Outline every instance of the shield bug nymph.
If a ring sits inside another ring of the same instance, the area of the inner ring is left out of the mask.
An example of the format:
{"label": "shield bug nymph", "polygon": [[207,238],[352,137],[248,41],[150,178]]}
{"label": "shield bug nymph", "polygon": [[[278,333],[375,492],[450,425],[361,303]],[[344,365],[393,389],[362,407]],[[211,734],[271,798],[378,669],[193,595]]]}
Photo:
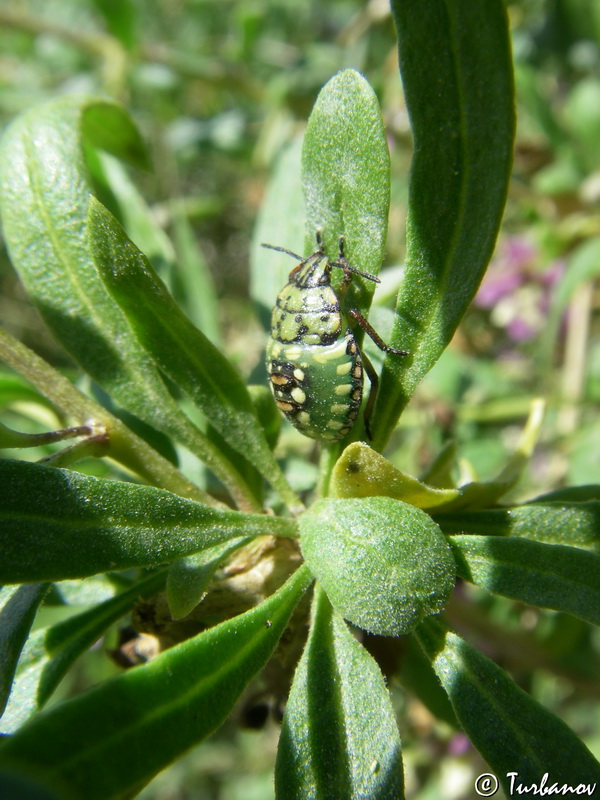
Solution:
{"label": "shield bug nymph", "polygon": [[[327,442],[339,441],[350,431],[359,413],[363,391],[363,367],[371,380],[371,393],[365,411],[365,426],[369,434],[368,418],[375,398],[377,374],[365,355],[360,353],[349,319],[361,326],[382,351],[400,356],[408,356],[408,352],[387,346],[357,309],[342,310],[341,301],[355,274],[378,283],[377,278],[350,265],[344,257],[344,239],[340,236],[338,260],[333,262],[326,255],[321,239],[317,234],[317,250],[305,258],[284,248],[266,244],[262,246],[290,255],[300,261],[290,273],[288,283],[279,294],[272,315],[271,333],[267,348],[267,370],[276,405],[301,433],[311,438]],[[335,266],[345,273],[337,293],[331,285],[331,271]]]}

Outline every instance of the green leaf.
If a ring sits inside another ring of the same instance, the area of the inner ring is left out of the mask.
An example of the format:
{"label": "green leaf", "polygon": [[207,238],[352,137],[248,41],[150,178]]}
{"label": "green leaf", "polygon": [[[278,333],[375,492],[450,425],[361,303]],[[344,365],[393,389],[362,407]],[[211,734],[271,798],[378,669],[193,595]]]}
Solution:
{"label": "green leaf", "polygon": [[174,620],[180,619],[188,615],[198,604],[206,593],[207,588],[215,572],[223,561],[240,547],[249,542],[250,538],[240,538],[225,542],[174,562],[169,570],[166,591],[169,609]]}
{"label": "green leaf", "polygon": [[327,499],[318,501],[299,519],[301,551],[310,569],[320,581],[335,608],[350,622],[370,632],[385,635],[398,635],[409,632],[423,617],[440,611],[454,585],[455,567],[449,546],[440,530],[427,514],[405,503],[384,497],[345,500]]}
{"label": "green leaf", "polygon": [[492,253],[505,202],[511,168],[514,121],[512,65],[507,21],[503,0],[488,0],[474,5],[470,0],[432,0],[425,5],[417,0],[392,0],[392,9],[398,33],[401,74],[414,137],[407,226],[406,272],[398,297],[396,322],[391,344],[412,351],[411,363],[389,356],[385,360],[378,398],[372,418],[375,448],[382,447],[421,378],[431,368],[449,342],[478,287]]}
{"label": "green leaf", "polygon": [[320,591],[315,599],[315,610],[308,641],[297,669],[285,712],[278,750],[275,779],[277,797],[281,800],[325,800],[329,798],[368,798],[372,800],[400,800],[404,797],[401,744],[394,712],[387,687],[377,664],[349,631],[344,621],[332,608],[324,593]]}
{"label": "green leaf", "polygon": [[562,487],[543,494],[528,501],[526,505],[538,504],[543,505],[549,503],[556,503],[563,502],[567,505],[577,502],[578,503],[592,500],[596,500],[600,501],[600,485],[596,484],[584,484],[582,485]]}
{"label": "green leaf", "polygon": [[108,30],[115,37],[129,50],[133,50],[139,41],[138,11],[131,0],[120,0],[117,4],[111,0],[93,0],[93,4],[101,14]]}
{"label": "green leaf", "polygon": [[139,159],[141,145],[132,123],[120,107],[109,101],[80,96],[68,96],[54,100],[19,117],[7,130],[0,146],[0,203],[4,232],[12,262],[52,331],[68,352],[117,400],[151,424],[173,404],[160,377],[135,339],[122,314],[110,298],[97,274],[87,247],[86,219],[90,188],[83,152],[84,139],[117,155]]}
{"label": "green leaf", "polygon": [[140,164],[143,153],[138,133],[123,109],[111,102],[83,96],[66,96],[33,109],[16,120],[4,134],[0,147],[0,206],[5,237],[13,264],[52,332],[74,359],[122,406],[152,426],[182,442],[207,463],[228,488],[240,508],[259,508],[243,480],[179,409],[152,360],[140,344],[122,312],[108,293],[98,274],[88,249],[87,216],[91,188],[83,150],[84,141]]}
{"label": "green leaf", "polygon": [[2,733],[11,733],[18,729],[26,719],[45,704],[76,658],[94,644],[110,626],[126,614],[140,597],[147,597],[161,589],[165,582],[166,570],[160,570],[143,579],[118,595],[95,606],[47,628],[37,629],[29,638],[22,652],[7,708],[0,724]]}
{"label": "green leaf", "polygon": [[385,495],[422,509],[433,509],[437,506],[444,505],[459,497],[461,493],[460,489],[438,489],[427,485],[394,467],[390,462],[363,442],[354,442],[345,449],[333,468],[330,490],[331,496],[338,498],[381,496]]}
{"label": "green leaf", "polygon": [[170,377],[180,390],[190,396],[229,445],[255,465],[286,502],[298,510],[303,505],[289,487],[267,442],[246,387],[237,371],[221,353],[183,314],[145,257],[126,236],[114,217],[92,197],[89,212],[89,228],[91,249],[101,277],[128,319],[139,340],[162,370]]}
{"label": "green leaf", "polygon": [[[349,262],[364,271],[377,275],[383,259],[386,237],[390,195],[390,162],[385,132],[377,99],[369,83],[356,70],[348,69],[338,73],[323,87],[312,110],[304,137],[302,156],[302,177],[306,206],[306,230],[305,249],[309,253],[314,251],[316,230],[322,229],[326,251],[332,259],[338,255],[338,239],[342,234],[345,238],[345,253]],[[373,283],[356,278],[348,293],[348,303],[363,310],[367,309],[375,287]]]}
{"label": "green leaf", "polygon": [[156,216],[132,180],[126,168],[121,161],[99,150],[95,155],[94,176],[95,183],[105,183],[104,193],[110,192],[110,199],[118,210],[117,214],[123,225],[136,245],[148,258],[158,272],[170,272],[179,267],[173,244],[157,220]]}
{"label": "green leaf", "polygon": [[160,456],[147,442],[136,435],[112,414],[78,390],[71,382],[25,346],[0,328],[0,358],[33,384],[66,416],[88,424],[92,421],[96,429],[107,434],[109,441],[109,450],[111,457],[151,483],[181,495],[212,504],[217,504],[214,499],[189,481],[165,458]]}
{"label": "green leaf", "polygon": [[441,514],[434,516],[444,533],[452,534],[456,533],[519,537],[546,543],[583,548],[600,554],[600,501],[570,502],[566,501],[546,502],[508,508]]}
{"label": "green leaf", "polygon": [[600,625],[600,555],[582,551],[577,548],[531,541],[511,537],[460,535],[449,539],[456,560],[458,574],[464,579],[484,587],[492,592],[538,606],[566,612]]}
{"label": "green leaf", "polygon": [[4,486],[0,498],[0,582],[10,583],[85,577],[96,573],[133,567],[157,566],[237,537],[267,534],[290,536],[297,534],[295,522],[290,519],[218,509],[178,497],[166,491],[152,487],[86,476],[79,473],[24,462],[0,460],[0,485]]}
{"label": "green leaf", "polygon": [[453,705],[457,718],[472,742],[498,777],[506,792],[510,796],[510,773],[518,773],[518,779],[522,784],[540,783],[545,773],[549,773],[552,783],[571,786],[586,783],[600,782],[600,766],[585,746],[566,724],[548,712],[514,683],[503,670],[456,635],[446,630],[439,620],[427,620],[414,632],[431,662]]}
{"label": "green leaf", "polygon": [[[187,313],[191,320],[207,337],[214,344],[220,344],[222,338],[219,320],[219,300],[212,275],[197,238],[197,234],[189,219],[185,205],[171,203],[173,234],[177,260],[177,268],[173,276],[174,296]],[[142,252],[147,252],[141,247]]]}
{"label": "green leaf", "polygon": [[414,635],[410,634],[404,639],[400,640],[402,648],[402,658],[398,678],[402,686],[414,694],[433,715],[454,728],[459,728],[453,708],[447,695],[439,681],[428,658],[427,658]]}
{"label": "green leaf", "polygon": [[7,798],[11,800],[65,800],[64,796],[62,797],[52,791],[47,787],[33,780],[31,776],[15,775],[8,771],[0,770],[0,797]]}
{"label": "green leaf", "polygon": [[310,584],[311,578],[307,569],[301,566],[281,589],[257,607],[168,650],[146,665],[138,667],[38,716],[0,745],[0,764],[44,779],[48,786],[61,788],[67,796],[84,797],[88,800],[107,800],[127,797],[190,747],[208,736],[224,721],[247,684],[263,667],[271,655],[300,597]]}
{"label": "green leaf", "polygon": [[38,607],[48,589],[48,584],[33,584],[28,586],[14,587],[1,587],[0,592],[0,715],[1,717],[6,707],[13,679],[21,652],[26,641]]}

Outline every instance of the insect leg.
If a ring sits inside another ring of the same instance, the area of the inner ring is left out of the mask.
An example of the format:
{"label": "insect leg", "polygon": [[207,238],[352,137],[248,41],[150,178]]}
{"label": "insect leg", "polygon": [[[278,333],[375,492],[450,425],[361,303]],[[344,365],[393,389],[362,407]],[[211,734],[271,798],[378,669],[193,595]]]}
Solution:
{"label": "insect leg", "polygon": [[400,356],[406,356],[410,354],[410,352],[405,350],[399,350],[390,346],[385,343],[366,319],[357,309],[350,309],[347,314],[354,319],[377,346],[381,350],[384,352]]}
{"label": "insect leg", "polygon": [[343,293],[351,282],[353,273],[354,274],[376,283],[380,283],[380,279],[369,273],[360,270],[349,263],[345,257],[344,248],[345,240],[342,234],[339,239],[338,261],[330,261],[329,264],[342,269],[344,273],[344,278],[340,288],[339,293]]}

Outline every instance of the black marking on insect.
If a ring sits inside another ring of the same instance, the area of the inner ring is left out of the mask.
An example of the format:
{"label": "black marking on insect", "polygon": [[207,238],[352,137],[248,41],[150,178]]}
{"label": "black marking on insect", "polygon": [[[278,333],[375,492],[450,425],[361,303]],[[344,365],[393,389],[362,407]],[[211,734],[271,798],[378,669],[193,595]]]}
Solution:
{"label": "black marking on insect", "polygon": [[[378,278],[349,264],[344,255],[344,239],[340,236],[338,261],[332,261],[326,255],[319,233],[317,233],[317,250],[305,259],[284,247],[262,244],[267,248],[288,254],[300,261],[290,273],[288,283],[279,294],[272,315],[271,335],[267,347],[267,367],[271,388],[277,405],[293,425],[307,437],[333,443],[347,435],[357,418],[363,395],[363,366],[371,381],[371,391],[365,410],[365,427],[370,438],[369,417],[375,400],[378,376],[368,359],[358,348],[349,320],[359,325],[382,351],[400,356],[409,355],[408,351],[395,349],[386,344],[357,309],[342,311],[340,301],[352,282],[353,274],[378,283]],[[331,273],[333,266],[343,270],[343,279],[337,292],[331,285]]]}

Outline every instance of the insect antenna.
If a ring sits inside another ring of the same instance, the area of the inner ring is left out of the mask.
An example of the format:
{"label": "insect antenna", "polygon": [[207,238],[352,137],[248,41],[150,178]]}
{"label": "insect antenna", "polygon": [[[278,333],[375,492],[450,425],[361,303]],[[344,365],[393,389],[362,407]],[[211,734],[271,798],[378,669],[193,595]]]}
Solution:
{"label": "insect antenna", "polygon": [[262,247],[287,254],[291,256],[300,261],[305,261],[304,257],[297,254],[292,251],[285,248],[279,246],[275,246],[267,243],[261,243]]}

